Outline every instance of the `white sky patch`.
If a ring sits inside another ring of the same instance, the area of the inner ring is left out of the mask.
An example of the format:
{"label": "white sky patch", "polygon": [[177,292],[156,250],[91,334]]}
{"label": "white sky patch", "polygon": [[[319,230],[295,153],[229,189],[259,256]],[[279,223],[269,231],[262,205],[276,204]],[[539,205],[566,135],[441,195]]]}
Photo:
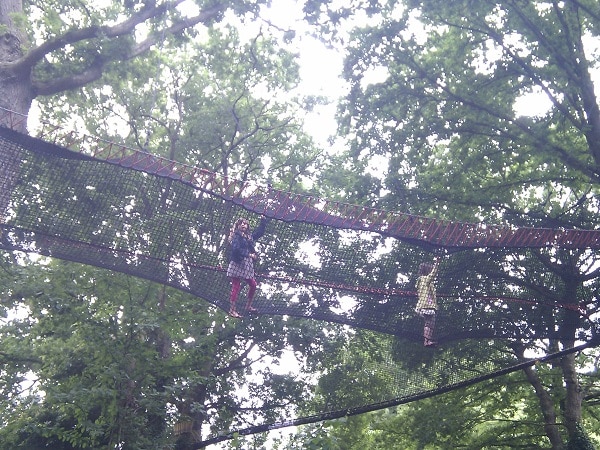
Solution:
{"label": "white sky patch", "polygon": [[30,310],[28,306],[23,305],[19,305],[15,307],[7,310],[7,318],[0,317],[0,325],[5,326],[10,325],[12,322],[24,320],[26,318],[30,315]]}
{"label": "white sky patch", "polygon": [[336,134],[337,124],[335,117],[337,106],[337,101],[347,93],[348,88],[342,77],[344,56],[342,51],[328,46],[323,42],[309,35],[309,26],[304,22],[302,9],[303,3],[292,0],[275,0],[260,16],[282,29],[294,30],[296,34],[295,46],[289,50],[297,52],[300,69],[300,78],[298,86],[293,94],[300,94],[304,96],[319,96],[324,97],[330,102],[325,105],[316,105],[312,111],[305,112],[305,129],[315,140],[318,145],[325,147],[329,146],[329,140]]}
{"label": "white sky patch", "polygon": [[280,375],[292,375],[301,373],[301,364],[296,355],[291,349],[287,349],[282,352],[281,356],[277,363],[273,359],[269,357],[269,361],[267,363],[273,373]]}
{"label": "white sky patch", "polygon": [[337,106],[337,101],[346,94],[347,89],[341,75],[343,64],[343,55],[334,49],[328,48],[321,42],[313,38],[303,37],[299,48],[300,54],[299,60],[300,66],[300,82],[297,90],[305,95],[323,96],[329,100],[329,104],[316,106],[313,110],[307,113],[305,119],[305,129],[315,140],[319,145],[326,146],[329,139],[336,134],[337,124],[335,117]]}
{"label": "white sky patch", "polygon": [[548,113],[552,107],[552,101],[548,98],[547,94],[542,91],[541,88],[537,88],[532,92],[521,95],[516,101],[513,106],[515,113],[521,116],[532,117],[539,117]]}
{"label": "white sky patch", "polygon": [[361,232],[355,230],[351,230],[341,229],[337,232],[339,233],[339,238],[340,242],[344,245],[350,245],[356,240],[361,238],[362,236]]}
{"label": "white sky patch", "polygon": [[387,174],[388,162],[388,157],[384,155],[371,155],[368,164],[366,168],[366,172],[374,177],[381,179],[385,178]]}
{"label": "white sky patch", "polygon": [[371,254],[372,261],[376,261],[380,259],[381,256],[391,253],[393,249],[397,239],[391,238],[386,238],[382,244],[378,245],[376,249]]}
{"label": "white sky patch", "polygon": [[299,244],[298,249],[294,255],[297,260],[303,261],[307,264],[314,269],[319,269],[323,266],[319,255],[320,247],[318,242],[316,239],[312,239],[303,242]]}
{"label": "white sky patch", "polygon": [[304,122],[306,132],[309,133],[320,146],[325,147],[329,146],[328,140],[336,134],[337,124],[335,117],[337,107],[334,103],[327,105],[321,105],[314,108],[314,110],[306,115]]}
{"label": "white sky patch", "polygon": [[339,307],[331,307],[330,309],[333,313],[343,315],[350,313],[356,308],[357,302],[355,298],[351,296],[347,295],[342,296],[338,297]]}
{"label": "white sky patch", "polygon": [[386,81],[389,76],[389,72],[387,67],[381,66],[376,66],[367,69],[363,74],[361,81],[361,86],[364,90],[368,85],[382,83]]}
{"label": "white sky patch", "polygon": [[314,95],[323,95],[329,98],[338,98],[346,93],[341,76],[343,65],[343,55],[338,51],[334,49],[326,47],[325,44],[312,37],[302,37],[299,47],[300,55],[299,53],[300,75],[301,77],[300,88],[303,92]]}

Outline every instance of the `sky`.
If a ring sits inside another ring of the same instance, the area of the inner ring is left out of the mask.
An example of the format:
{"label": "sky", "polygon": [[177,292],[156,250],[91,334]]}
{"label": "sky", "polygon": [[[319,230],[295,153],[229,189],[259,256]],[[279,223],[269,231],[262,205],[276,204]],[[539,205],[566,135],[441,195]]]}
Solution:
{"label": "sky", "polygon": [[336,110],[336,102],[346,91],[344,82],[341,76],[343,65],[343,55],[334,49],[329,48],[322,42],[315,38],[308,35],[308,25],[304,22],[302,7],[303,2],[294,0],[273,0],[270,8],[264,10],[260,16],[282,29],[296,30],[295,48],[299,55],[300,79],[297,91],[305,95],[315,95],[327,97],[331,100],[331,104],[316,107],[314,112],[308,114],[305,123],[307,132],[312,135],[318,144],[326,146],[328,138],[335,134],[336,130],[335,114]]}

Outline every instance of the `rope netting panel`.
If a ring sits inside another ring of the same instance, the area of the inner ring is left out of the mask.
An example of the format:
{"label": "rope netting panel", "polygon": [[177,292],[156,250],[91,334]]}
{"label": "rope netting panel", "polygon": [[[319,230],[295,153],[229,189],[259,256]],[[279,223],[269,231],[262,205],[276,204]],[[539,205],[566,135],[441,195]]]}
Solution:
{"label": "rope netting panel", "polygon": [[[537,256],[545,249],[593,254],[600,246],[600,230],[514,228],[452,222],[345,204],[221,178],[208,171],[178,163],[106,141],[70,133],[45,125],[36,138],[0,126],[0,166],[1,248],[35,253],[96,266],[152,280],[193,294],[227,312],[231,287],[225,273],[228,262],[226,238],[232,223],[239,217],[247,217],[254,228],[263,216],[270,218],[265,235],[259,242],[261,256],[256,266],[259,289],[253,305],[260,315],[278,315],[330,322],[383,334],[383,361],[364,363],[365,379],[383,379],[388,389],[378,390],[349,383],[345,392],[327,388],[328,379],[343,377],[333,362],[304,408],[281,407],[270,423],[256,423],[242,413],[234,418],[229,432],[211,436],[203,444],[231,438],[233,431],[245,434],[367,411],[438,393],[468,382],[519,368],[536,358],[490,358],[490,349],[493,342],[519,343],[559,337],[563,323],[578,331],[582,346],[595,345],[594,294],[580,284],[574,292],[545,268]],[[439,309],[434,339],[441,345],[436,349],[423,349],[423,319],[414,313],[416,272],[420,263],[430,261],[435,254],[441,257],[437,286]],[[523,272],[524,260],[537,269]]]}

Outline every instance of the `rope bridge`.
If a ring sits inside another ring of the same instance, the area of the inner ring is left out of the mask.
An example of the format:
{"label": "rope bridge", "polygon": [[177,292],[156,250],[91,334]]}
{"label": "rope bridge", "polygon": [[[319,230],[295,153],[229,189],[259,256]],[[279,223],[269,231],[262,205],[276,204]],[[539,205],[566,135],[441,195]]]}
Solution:
{"label": "rope bridge", "polygon": [[[351,205],[224,178],[204,169],[189,166],[120,145],[43,124],[36,138],[13,130],[27,118],[0,109],[0,137],[0,167],[1,249],[30,252],[105,268],[158,282],[191,293],[227,311],[230,285],[225,273],[228,262],[226,237],[234,220],[243,215],[255,226],[263,215],[271,219],[260,245],[261,257],[257,265],[259,289],[253,304],[261,315],[279,315],[319,320],[374,331],[387,336],[389,360],[365,364],[364,372],[388,379],[389,391],[356,397],[322,389],[300,419],[284,407],[273,415],[279,419],[268,423],[255,423],[241,412],[233,420],[230,432],[213,434],[199,446],[233,437],[233,431],[246,434],[364,412],[435,394],[532,364],[535,359],[523,357],[505,361],[502,365],[488,358],[490,341],[523,342],[562,337],[557,325],[566,323],[578,330],[582,346],[596,345],[592,295],[581,283],[573,294],[560,279],[544,270],[537,257],[542,248],[590,252],[600,249],[600,230],[519,228],[448,221]],[[439,310],[435,336],[442,348],[423,350],[423,321],[414,312],[416,271],[420,262],[430,261],[433,253],[442,256],[438,281]],[[414,373],[402,369],[399,362],[411,358],[425,365]],[[452,355],[453,346],[471,350],[472,359],[467,363]],[[537,269],[528,274],[520,272],[524,260]],[[326,375],[319,381],[321,389],[328,384]],[[558,353],[543,358],[560,357]]]}

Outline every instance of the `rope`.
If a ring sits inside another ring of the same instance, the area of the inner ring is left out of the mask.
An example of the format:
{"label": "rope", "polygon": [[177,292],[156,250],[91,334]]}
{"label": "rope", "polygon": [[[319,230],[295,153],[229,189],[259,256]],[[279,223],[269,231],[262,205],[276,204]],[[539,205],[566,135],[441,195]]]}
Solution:
{"label": "rope", "polygon": [[531,359],[504,369],[488,374],[472,378],[466,381],[446,386],[442,388],[415,395],[399,398],[359,408],[344,409],[282,422],[276,422],[220,434],[212,438],[194,444],[194,449],[202,449],[209,445],[232,439],[237,435],[249,435],[295,426],[303,425],[342,418],[393,407],[424,399],[429,398],[489,380],[521,370],[539,363],[552,361],[593,346],[591,342],[587,343],[542,357]]}

